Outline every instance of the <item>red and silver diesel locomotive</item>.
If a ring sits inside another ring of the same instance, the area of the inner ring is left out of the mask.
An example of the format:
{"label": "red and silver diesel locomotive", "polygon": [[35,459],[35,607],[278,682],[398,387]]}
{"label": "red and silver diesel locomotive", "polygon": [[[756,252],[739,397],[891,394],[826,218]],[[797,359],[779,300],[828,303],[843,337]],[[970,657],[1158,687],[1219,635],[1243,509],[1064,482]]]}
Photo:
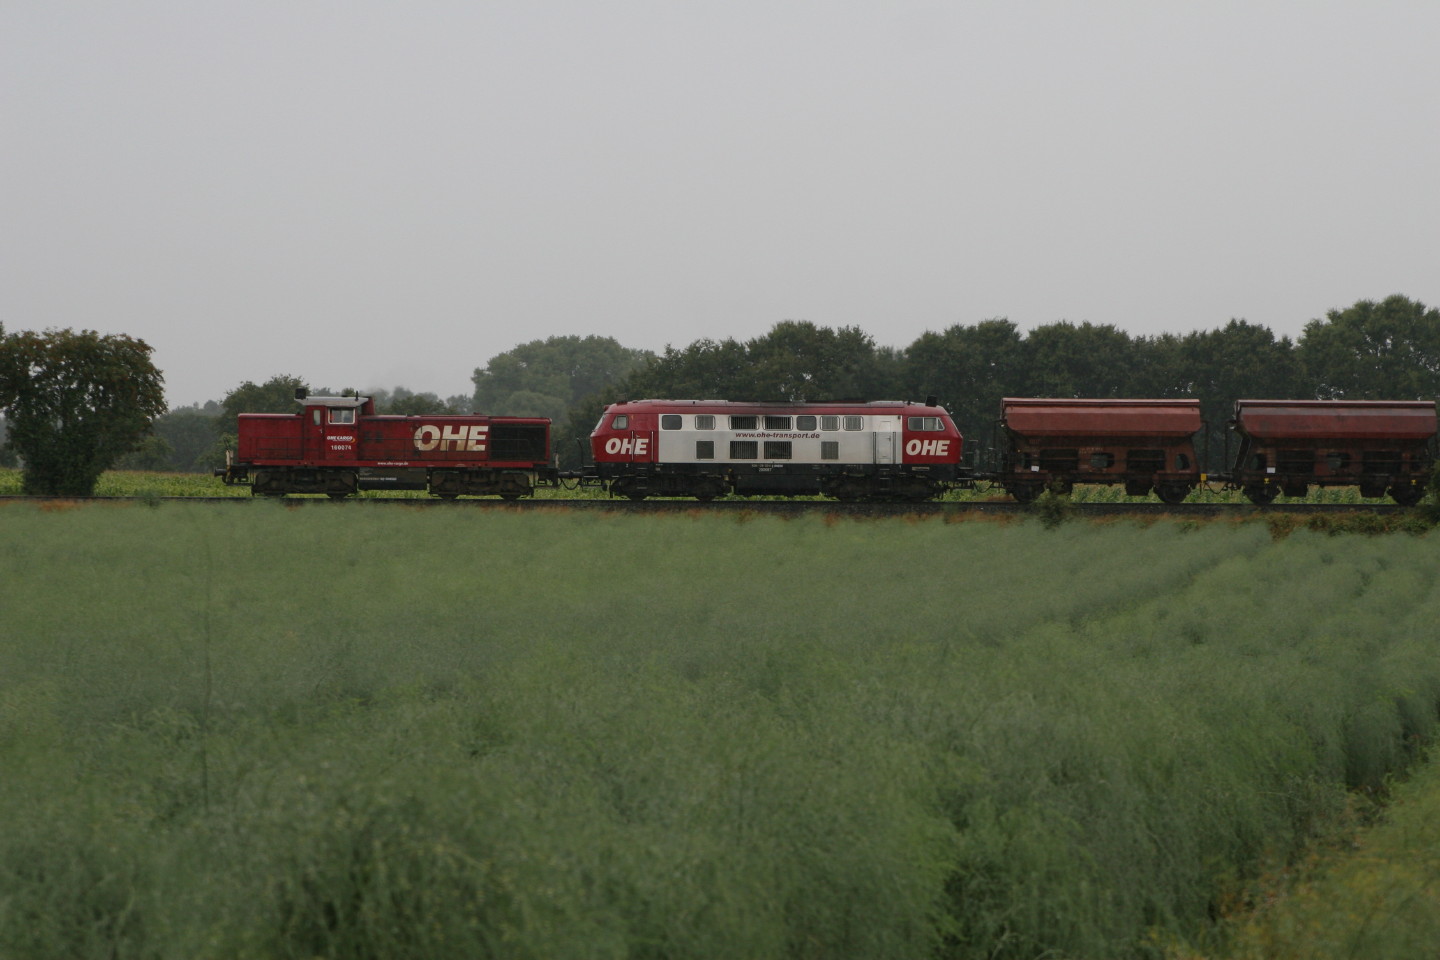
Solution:
{"label": "red and silver diesel locomotive", "polygon": [[364,489],[426,490],[442,498],[495,495],[509,500],[532,494],[537,484],[554,484],[559,474],[551,462],[550,420],[541,418],[470,416],[409,416],[377,415],[370,397],[309,397],[301,390],[296,398],[303,408],[295,414],[240,414],[237,451],[227,454],[227,467],[216,472],[228,484],[249,483],[255,495],[322,493],[338,499]]}
{"label": "red and silver diesel locomotive", "polygon": [[924,404],[889,401],[862,403],[751,403],[714,400],[651,400],[609,404],[590,437],[596,473],[612,494],[639,500],[651,495],[694,497],[702,501],[725,495],[823,495],[846,501],[869,499],[925,500],[939,495],[958,478],[963,440],[948,412],[930,399]]}

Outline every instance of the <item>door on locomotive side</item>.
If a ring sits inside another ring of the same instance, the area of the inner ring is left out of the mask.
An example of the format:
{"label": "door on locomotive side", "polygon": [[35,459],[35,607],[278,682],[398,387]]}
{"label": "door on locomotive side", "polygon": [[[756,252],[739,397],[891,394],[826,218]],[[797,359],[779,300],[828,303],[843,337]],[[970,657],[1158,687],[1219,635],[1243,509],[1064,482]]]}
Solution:
{"label": "door on locomotive side", "polygon": [[317,461],[324,458],[326,447],[326,422],[328,410],[325,406],[317,404],[309,404],[302,410],[301,445],[300,461]]}
{"label": "door on locomotive side", "polygon": [[877,416],[872,418],[872,428],[874,463],[878,465],[891,465],[896,463],[896,444],[900,428],[899,418],[890,416]]}

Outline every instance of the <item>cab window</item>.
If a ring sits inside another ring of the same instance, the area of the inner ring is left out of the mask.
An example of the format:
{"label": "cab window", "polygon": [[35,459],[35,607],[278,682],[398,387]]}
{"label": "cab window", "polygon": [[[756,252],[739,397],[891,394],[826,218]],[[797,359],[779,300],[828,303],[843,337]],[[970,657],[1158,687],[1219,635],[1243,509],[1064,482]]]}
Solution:
{"label": "cab window", "polygon": [[943,425],[941,419],[937,417],[908,417],[908,429],[911,431],[938,431],[943,430]]}
{"label": "cab window", "polygon": [[329,422],[333,424],[353,424],[355,421],[355,410],[352,408],[331,408],[329,411]]}
{"label": "cab window", "polygon": [[679,430],[682,426],[682,416],[674,414],[667,414],[660,417],[660,425],[662,430]]}
{"label": "cab window", "polygon": [[628,428],[628,416],[623,414],[614,416],[611,422],[612,429],[623,430]]}

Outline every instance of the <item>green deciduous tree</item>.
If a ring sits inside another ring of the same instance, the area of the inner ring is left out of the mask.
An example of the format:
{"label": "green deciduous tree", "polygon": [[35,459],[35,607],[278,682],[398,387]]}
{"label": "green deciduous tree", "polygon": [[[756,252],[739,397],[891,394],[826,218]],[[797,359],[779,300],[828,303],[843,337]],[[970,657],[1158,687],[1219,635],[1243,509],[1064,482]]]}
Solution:
{"label": "green deciduous tree", "polygon": [[8,427],[4,418],[0,416],[0,467],[7,468],[12,468],[18,465],[18,461],[13,450],[8,446]]}
{"label": "green deciduous tree", "polygon": [[402,386],[397,386],[392,390],[374,390],[369,392],[375,402],[377,412],[381,414],[411,416],[446,415],[468,411],[469,401],[467,397],[463,406],[457,409],[433,392],[416,393]]}
{"label": "green deciduous tree", "polygon": [[667,348],[665,353],[621,382],[617,389],[631,399],[644,397],[773,401],[824,400],[842,398],[863,400],[888,398],[899,388],[903,375],[903,359],[896,351],[876,347],[872,338],[857,327],[825,328],[806,321],[783,321],[764,335],[742,343],[733,339],[696,341],[683,349]]}
{"label": "green deciduous tree", "polygon": [[289,375],[275,375],[260,385],[248,380],[228,393],[221,402],[220,432],[233,437],[238,434],[238,416],[242,413],[294,413],[299,412],[295,396],[297,389],[309,389],[305,380]]}
{"label": "green deciduous tree", "polygon": [[1361,300],[1345,310],[1330,310],[1325,319],[1309,321],[1298,344],[1304,374],[1316,397],[1323,399],[1431,399],[1440,394],[1440,311],[1400,295],[1393,295],[1380,302]]}
{"label": "green deciduous tree", "polygon": [[1061,398],[1134,396],[1132,388],[1141,359],[1136,343],[1128,334],[1111,325],[1098,325],[1087,322],[1078,325],[1064,321],[1038,327],[1030,331],[1025,340],[1027,381],[1022,395]]}
{"label": "green deciduous tree", "polygon": [[[629,399],[651,398],[718,399],[753,399],[754,382],[749,367],[749,355],[746,345],[730,338],[720,341],[700,339],[681,349],[669,345],[662,354],[618,383],[613,392]],[[621,399],[617,396],[606,399]]]}
{"label": "green deciduous tree", "polygon": [[652,356],[648,351],[625,348],[612,338],[596,336],[556,336],[526,343],[491,358],[486,367],[476,369],[472,378],[475,385],[474,409],[487,414],[545,416],[558,420],[565,411],[640,367]]}
{"label": "green deciduous tree", "polygon": [[1277,338],[1267,327],[1240,319],[1233,319],[1223,327],[1206,331],[1193,331],[1178,340],[1174,370],[1175,396],[1199,398],[1208,436],[1208,448],[1202,444],[1202,454],[1209,449],[1208,469],[1219,470],[1226,459],[1227,426],[1237,399],[1301,398],[1310,394],[1300,381],[1298,361],[1293,343],[1286,337]]}
{"label": "green deciduous tree", "polygon": [[18,453],[24,463],[23,490],[33,494],[83,496],[91,494],[101,473],[144,440],[154,419],[164,413],[163,376],[150,360],[151,348],[142,341],[122,334],[107,335],[67,329],[4,335],[0,329],[0,409],[6,410],[10,447]]}
{"label": "green deciduous tree", "polygon": [[872,337],[857,327],[825,328],[806,321],[782,321],[762,336],[746,343],[750,391],[732,399],[803,401],[845,398],[859,400],[889,399],[888,393],[897,387],[898,364],[892,351],[877,350]]}
{"label": "green deciduous tree", "polygon": [[1026,381],[1023,341],[1016,325],[1004,318],[993,318],[974,325],[954,325],[940,333],[926,332],[906,350],[906,381],[915,396],[935,396],[949,409],[966,441],[966,450],[983,448],[994,440],[994,423],[1000,412],[1000,401],[1003,396],[1023,395]]}
{"label": "green deciduous tree", "polygon": [[155,435],[169,443],[170,452],[165,469],[190,472],[205,472],[223,463],[223,458],[218,462],[213,461],[210,455],[217,442],[220,406],[211,400],[204,408],[194,406],[177,408],[156,419],[153,427]]}

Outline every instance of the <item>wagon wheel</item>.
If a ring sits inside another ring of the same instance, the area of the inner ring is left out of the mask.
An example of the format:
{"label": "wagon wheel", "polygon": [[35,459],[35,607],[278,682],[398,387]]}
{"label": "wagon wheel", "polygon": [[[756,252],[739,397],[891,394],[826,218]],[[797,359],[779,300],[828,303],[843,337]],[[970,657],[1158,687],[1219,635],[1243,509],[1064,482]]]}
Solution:
{"label": "wagon wheel", "polygon": [[1039,495],[1043,485],[1031,483],[1018,483],[1009,486],[1008,491],[1014,500],[1022,504],[1032,503]]}
{"label": "wagon wheel", "polygon": [[1416,505],[1422,499],[1425,489],[1423,485],[1417,484],[1395,484],[1389,491],[1390,495],[1398,505],[1409,507]]}
{"label": "wagon wheel", "polygon": [[1243,494],[1255,505],[1266,505],[1273,502],[1279,492],[1278,486],[1271,484],[1253,484],[1243,488]]}
{"label": "wagon wheel", "polygon": [[1163,483],[1155,486],[1155,493],[1164,504],[1176,505],[1185,501],[1188,497],[1190,490],[1189,485],[1176,483]]}

